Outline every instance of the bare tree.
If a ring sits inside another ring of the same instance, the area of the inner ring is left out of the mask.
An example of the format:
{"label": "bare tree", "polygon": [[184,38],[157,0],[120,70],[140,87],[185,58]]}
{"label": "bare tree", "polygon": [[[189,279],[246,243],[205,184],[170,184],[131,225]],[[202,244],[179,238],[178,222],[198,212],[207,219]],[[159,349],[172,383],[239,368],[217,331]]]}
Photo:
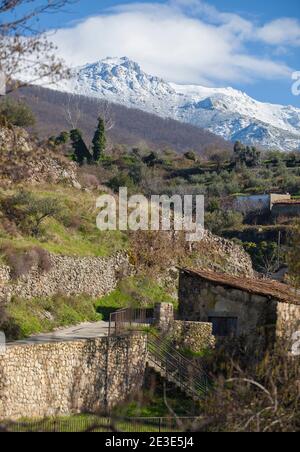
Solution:
{"label": "bare tree", "polygon": [[113,129],[115,125],[115,122],[111,107],[111,103],[110,105],[108,101],[101,101],[100,105],[99,106],[99,114],[98,116],[102,118],[104,122],[105,127],[105,131],[107,132]]}
{"label": "bare tree", "polygon": [[272,253],[263,255],[261,260],[262,260],[260,267],[261,271],[266,275],[270,277],[278,270],[278,253],[275,249]]}
{"label": "bare tree", "polygon": [[[55,46],[49,40],[49,36],[37,26],[40,15],[48,14],[57,12],[67,5],[73,4],[78,0],[0,0],[0,73],[5,74],[8,92],[25,85],[46,78],[48,82],[55,82],[63,77],[68,76],[69,72],[65,69],[63,61],[55,56]],[[18,80],[22,72],[28,74],[28,78],[25,83]]]}
{"label": "bare tree", "polygon": [[[68,99],[64,107],[64,116],[69,126],[73,129],[77,128],[83,115],[82,102],[82,97],[76,94],[68,93],[67,97]],[[115,121],[110,102],[94,99],[95,104],[98,112],[98,117],[102,118],[104,122],[105,127],[105,131],[107,132],[113,129],[115,125]]]}
{"label": "bare tree", "polygon": [[79,123],[82,116],[82,111],[80,107],[80,96],[72,95],[74,94],[69,93],[67,102],[64,107],[64,115],[67,122],[69,126],[73,129],[77,129]]}

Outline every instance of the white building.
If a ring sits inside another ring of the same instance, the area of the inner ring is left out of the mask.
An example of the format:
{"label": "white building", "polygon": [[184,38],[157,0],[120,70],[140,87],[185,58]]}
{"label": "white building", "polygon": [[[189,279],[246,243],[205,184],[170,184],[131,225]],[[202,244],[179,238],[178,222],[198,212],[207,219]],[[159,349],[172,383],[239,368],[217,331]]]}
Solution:
{"label": "white building", "polygon": [[286,201],[291,200],[291,194],[262,194],[260,195],[243,195],[237,196],[234,204],[236,209],[242,213],[246,213],[256,211],[264,212],[265,211],[271,211],[274,204],[280,201]]}

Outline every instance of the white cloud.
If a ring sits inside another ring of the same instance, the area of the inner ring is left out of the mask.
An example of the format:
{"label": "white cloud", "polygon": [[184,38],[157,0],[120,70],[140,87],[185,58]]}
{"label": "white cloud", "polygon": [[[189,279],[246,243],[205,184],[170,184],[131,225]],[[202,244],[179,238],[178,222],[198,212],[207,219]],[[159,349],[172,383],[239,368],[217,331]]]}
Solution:
{"label": "white cloud", "polygon": [[298,20],[291,18],[281,18],[268,23],[258,30],[258,37],[262,40],[271,45],[279,45],[300,46],[300,23]]}
{"label": "white cloud", "polygon": [[[113,8],[101,15],[89,18],[71,28],[59,30],[53,38],[58,47],[60,55],[72,66],[82,65],[109,56],[126,56],[140,63],[143,69],[148,72],[174,82],[183,83],[218,84],[240,82],[250,82],[258,78],[269,79],[287,77],[292,71],[285,63],[253,55],[247,49],[247,41],[253,41],[253,36],[258,30],[253,23],[235,14],[221,13],[214,8],[199,0],[173,0],[165,4],[129,4]],[[262,28],[260,39],[267,42],[271,34]]]}

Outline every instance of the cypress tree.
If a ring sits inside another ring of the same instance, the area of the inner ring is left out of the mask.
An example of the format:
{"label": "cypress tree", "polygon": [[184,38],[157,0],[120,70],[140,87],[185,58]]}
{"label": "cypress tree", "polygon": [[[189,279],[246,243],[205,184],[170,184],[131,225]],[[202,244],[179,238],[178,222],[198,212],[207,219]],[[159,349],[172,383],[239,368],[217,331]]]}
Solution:
{"label": "cypress tree", "polygon": [[75,129],[70,132],[70,136],[74,152],[74,156],[77,163],[81,165],[84,163],[85,159],[87,160],[87,163],[91,163],[92,158],[90,153],[82,137],[82,134],[80,130],[76,129]]}
{"label": "cypress tree", "polygon": [[94,135],[92,143],[93,143],[93,159],[95,162],[99,162],[99,161],[103,155],[106,146],[106,142],[105,127],[104,121],[100,116],[98,120],[98,125]]}

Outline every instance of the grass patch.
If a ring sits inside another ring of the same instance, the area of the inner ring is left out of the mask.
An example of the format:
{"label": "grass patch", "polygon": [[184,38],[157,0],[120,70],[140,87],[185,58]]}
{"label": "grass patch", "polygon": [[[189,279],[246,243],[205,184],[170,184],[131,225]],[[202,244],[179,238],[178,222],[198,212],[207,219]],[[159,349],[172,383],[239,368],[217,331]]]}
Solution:
{"label": "grass patch", "polygon": [[5,428],[10,432],[155,432],[179,432],[180,430],[175,421],[156,419],[145,419],[141,418],[133,419],[128,418],[124,419],[110,418],[86,414],[79,415],[41,419],[26,419],[11,423],[3,422],[1,426]]}
{"label": "grass patch", "polygon": [[199,416],[199,402],[193,400],[184,394],[172,384],[166,382],[157,374],[150,372],[146,374],[145,384],[143,390],[123,404],[116,407],[113,411],[113,416],[120,417],[143,417],[147,418],[156,417],[166,417],[170,416],[170,411],[165,402],[164,397],[164,391],[166,391],[166,397],[168,404],[176,414],[178,416],[186,417],[184,416]]}
{"label": "grass patch", "polygon": [[[127,235],[119,231],[99,231],[96,225],[96,220],[98,212],[96,208],[96,201],[97,195],[93,193],[88,193],[73,189],[61,186],[50,187],[41,188],[30,188],[30,193],[37,199],[55,199],[62,208],[61,214],[59,218],[49,218],[44,221],[41,227],[39,235],[29,235],[26,230],[22,228],[22,224],[14,224],[14,219],[9,219],[5,218],[5,213],[0,214],[0,246],[12,245],[16,248],[24,248],[33,246],[37,246],[55,254],[75,256],[89,256],[106,257],[111,255],[120,250],[124,250],[128,248],[128,244]],[[0,199],[6,199],[14,195],[17,191],[10,190],[6,191],[1,190],[0,193]]]}
{"label": "grass patch", "polygon": [[52,220],[48,222],[46,231],[47,237],[43,236],[37,238],[33,237],[19,237],[11,239],[0,236],[0,246],[12,245],[16,248],[20,249],[35,246],[42,248],[52,253],[71,256],[90,257],[108,257],[116,252],[127,248],[127,237],[119,231],[98,231],[95,226],[94,234],[90,235],[76,231],[69,230],[62,225]]}
{"label": "grass patch", "polygon": [[101,314],[104,320],[108,320],[110,313],[118,309],[129,306],[134,307],[141,307],[150,308],[159,302],[164,302],[176,304],[176,301],[167,293],[165,289],[160,286],[153,280],[149,278],[141,276],[136,276],[127,278],[121,281],[116,289],[110,294],[96,301],[96,306],[97,312]]}
{"label": "grass patch", "polygon": [[56,296],[49,298],[37,298],[29,300],[14,297],[8,305],[6,309],[6,319],[1,327],[6,334],[9,340],[16,340],[25,338],[31,335],[43,332],[50,332],[60,327],[65,327],[87,321],[97,321],[102,319],[101,315],[95,310],[94,300],[85,296],[71,297]]}

